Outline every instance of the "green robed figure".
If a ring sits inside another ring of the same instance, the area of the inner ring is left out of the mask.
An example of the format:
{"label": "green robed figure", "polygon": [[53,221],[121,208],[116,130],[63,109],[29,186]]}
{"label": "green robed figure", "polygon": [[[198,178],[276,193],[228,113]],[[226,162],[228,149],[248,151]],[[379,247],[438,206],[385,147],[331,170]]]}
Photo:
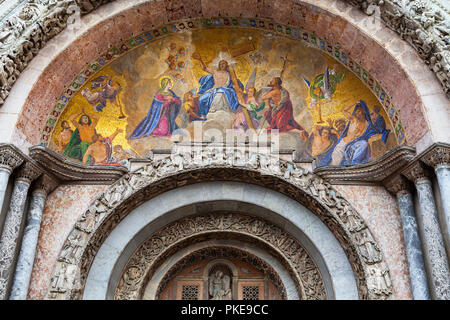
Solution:
{"label": "green robed figure", "polygon": [[[93,138],[96,133],[95,129],[98,122],[100,118],[93,115],[88,115],[83,108],[81,112],[77,114],[71,116],[69,119],[75,127],[76,129],[64,151],[64,155],[77,160],[82,161],[83,157],[86,152],[88,148],[93,142]],[[75,120],[80,116],[81,116],[78,122]]]}

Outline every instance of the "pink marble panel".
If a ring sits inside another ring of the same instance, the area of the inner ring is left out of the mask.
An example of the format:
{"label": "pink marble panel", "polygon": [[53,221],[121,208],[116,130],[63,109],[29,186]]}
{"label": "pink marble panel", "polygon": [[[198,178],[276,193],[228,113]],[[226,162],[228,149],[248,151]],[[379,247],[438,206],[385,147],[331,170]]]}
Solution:
{"label": "pink marble panel", "polygon": [[36,255],[28,295],[28,299],[35,300],[43,300],[46,294],[53,269],[58,255],[64,242],[69,234],[78,218],[88,207],[93,200],[107,188],[107,186],[59,186],[48,198],[44,210]]}
{"label": "pink marble panel", "polygon": [[339,43],[339,39],[340,40],[342,35],[348,24],[349,23],[345,20],[339,17],[334,17],[331,21],[328,31],[328,33],[327,40],[331,42],[332,43]]}
{"label": "pink marble panel", "polygon": [[412,299],[410,281],[401,222],[395,198],[388,193],[383,187],[375,186],[352,186],[341,185],[333,187],[345,197],[358,212],[367,224],[375,239],[379,245],[389,269],[394,291],[395,299],[402,300]]}

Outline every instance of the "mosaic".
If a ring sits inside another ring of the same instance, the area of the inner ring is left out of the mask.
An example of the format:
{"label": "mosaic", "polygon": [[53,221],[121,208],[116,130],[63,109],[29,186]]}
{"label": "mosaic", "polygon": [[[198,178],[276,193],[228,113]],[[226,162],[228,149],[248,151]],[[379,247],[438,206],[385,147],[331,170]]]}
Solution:
{"label": "mosaic", "polygon": [[[41,136],[41,144],[59,152],[69,158],[90,165],[121,165],[131,158],[142,158],[155,149],[171,149],[175,143],[200,139],[208,141],[226,136],[226,132],[231,130],[238,134],[272,134],[278,131],[281,148],[295,150],[303,161],[315,160],[318,166],[363,164],[380,156],[398,144],[406,144],[406,138],[396,110],[379,84],[351,58],[312,34],[268,21],[239,18],[218,18],[185,21],[146,32],[111,49],[87,67],[68,88],[56,105]],[[195,131],[202,128],[200,136]]]}

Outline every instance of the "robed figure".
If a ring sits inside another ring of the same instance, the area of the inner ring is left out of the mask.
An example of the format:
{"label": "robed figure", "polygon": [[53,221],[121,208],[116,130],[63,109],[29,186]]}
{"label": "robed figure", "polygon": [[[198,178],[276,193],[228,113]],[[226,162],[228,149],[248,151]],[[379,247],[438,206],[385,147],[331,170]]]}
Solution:
{"label": "robed figure", "polygon": [[222,271],[218,270],[214,274],[210,276],[209,283],[209,293],[212,298],[210,300],[232,300],[231,284],[231,280],[229,276],[224,274]]}
{"label": "robed figure", "polygon": [[[336,143],[322,160],[319,164],[319,166],[333,165],[340,165],[344,166],[349,165],[362,164],[369,161],[371,154],[369,140],[373,135],[381,134],[383,143],[386,143],[388,135],[388,130],[377,127],[372,121],[370,112],[366,104],[362,99],[355,106],[352,114],[350,115],[347,108],[342,111],[345,116],[350,120]],[[353,106],[352,104],[349,108]]]}
{"label": "robed figure", "polygon": [[280,77],[276,77],[269,83],[270,91],[262,95],[262,99],[266,101],[270,109],[265,113],[266,119],[269,125],[266,130],[270,132],[273,130],[277,130],[280,132],[297,131],[300,135],[302,139],[306,139],[309,135],[305,130],[294,118],[293,111],[293,107],[289,92],[284,88],[282,86],[282,80]]}
{"label": "robed figure", "polygon": [[[93,142],[93,138],[97,133],[95,128],[99,120],[98,116],[92,115],[88,115],[83,108],[80,113],[72,115],[70,118],[70,120],[76,129],[71,138],[69,142],[66,146],[64,150],[64,155],[70,158],[75,159],[82,161],[83,157],[86,152],[88,148]],[[75,119],[81,116],[77,122]]]}
{"label": "robed figure", "polygon": [[168,77],[163,77],[160,82],[160,90],[155,95],[147,115],[134,130],[129,139],[137,139],[149,136],[160,137],[168,137],[179,128],[175,121],[180,111],[181,105],[182,104],[181,100],[171,89],[173,85],[172,80]]}
{"label": "robed figure", "polygon": [[244,103],[243,93],[244,87],[240,80],[237,77],[233,69],[231,68],[226,60],[220,60],[217,69],[207,67],[199,54],[194,54],[193,58],[198,60],[201,64],[203,70],[210,74],[200,78],[199,83],[200,87],[197,94],[199,95],[198,101],[199,111],[199,115],[205,119],[194,119],[197,120],[206,120],[206,115],[210,112],[214,112],[219,110],[234,111],[239,107],[239,105]]}

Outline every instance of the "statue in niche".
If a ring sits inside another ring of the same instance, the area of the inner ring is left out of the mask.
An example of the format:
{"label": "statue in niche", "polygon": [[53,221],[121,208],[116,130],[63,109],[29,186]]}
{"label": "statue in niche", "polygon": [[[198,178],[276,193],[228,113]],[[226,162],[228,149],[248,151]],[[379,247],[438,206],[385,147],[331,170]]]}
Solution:
{"label": "statue in niche", "polygon": [[211,300],[232,300],[231,285],[231,278],[227,275],[225,275],[222,271],[218,270],[210,276],[209,281],[209,293],[211,297],[210,301]]}

